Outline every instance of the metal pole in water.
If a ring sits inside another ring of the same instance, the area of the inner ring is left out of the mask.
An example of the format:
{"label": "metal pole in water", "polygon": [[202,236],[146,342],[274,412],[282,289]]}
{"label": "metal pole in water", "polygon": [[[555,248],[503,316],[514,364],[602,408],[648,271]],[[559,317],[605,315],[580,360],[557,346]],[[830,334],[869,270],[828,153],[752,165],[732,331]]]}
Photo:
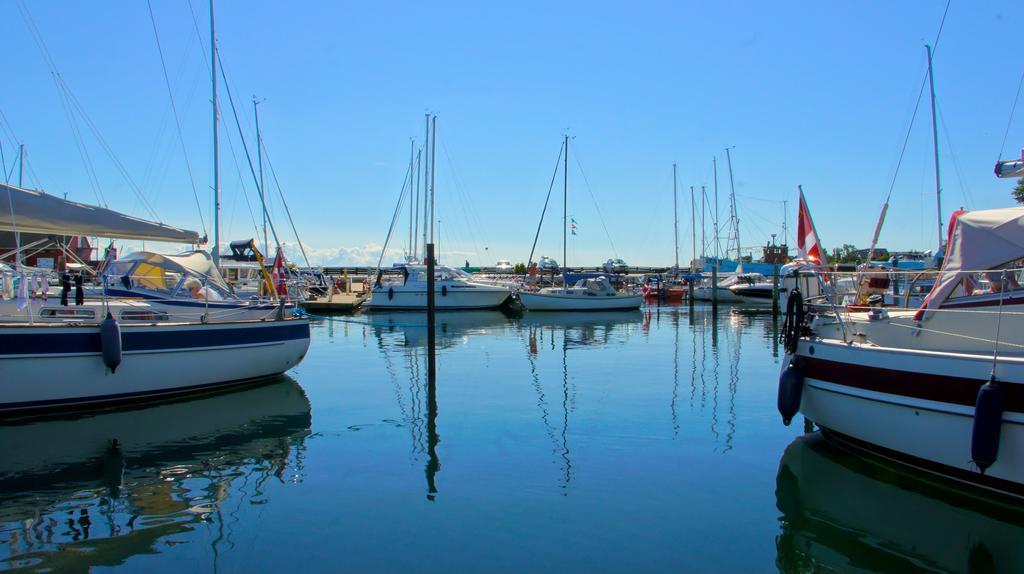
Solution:
{"label": "metal pole in water", "polygon": [[434,247],[434,243],[427,243],[426,248],[427,284],[427,327],[428,383],[432,385],[436,375],[435,346],[435,317],[436,313],[435,302],[435,270]]}
{"label": "metal pole in water", "polygon": [[718,302],[718,267],[717,262],[712,267],[712,278],[711,282],[712,302],[713,310],[717,310]]}
{"label": "metal pole in water", "polygon": [[434,496],[437,492],[435,481],[436,474],[440,469],[440,465],[436,450],[439,439],[436,427],[437,408],[436,381],[435,301],[434,254],[434,244],[429,242],[426,246],[427,284],[427,323],[428,335],[427,352],[428,360],[427,383],[427,423],[428,445],[428,460],[425,471],[428,488],[427,500],[434,500]]}
{"label": "metal pole in water", "polygon": [[777,316],[779,312],[779,266],[777,262],[773,266],[773,275],[772,280],[773,284],[772,301],[772,311],[773,315]]}

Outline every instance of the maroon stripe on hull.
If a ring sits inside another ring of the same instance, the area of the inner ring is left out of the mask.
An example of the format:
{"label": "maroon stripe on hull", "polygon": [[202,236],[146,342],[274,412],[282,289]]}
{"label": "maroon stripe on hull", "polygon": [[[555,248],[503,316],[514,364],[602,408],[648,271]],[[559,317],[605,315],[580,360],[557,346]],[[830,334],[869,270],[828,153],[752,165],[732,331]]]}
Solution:
{"label": "maroon stripe on hull", "polygon": [[[984,380],[890,369],[828,360],[802,355],[795,360],[805,377],[845,386],[872,391],[966,406],[974,407],[979,387],[988,381]],[[1009,412],[1024,412],[1024,384],[1001,381],[1006,397],[1005,410]]]}
{"label": "maroon stripe on hull", "polygon": [[964,482],[1003,494],[1015,497],[1024,497],[1024,484],[967,470],[960,468],[952,467],[896,451],[843,434],[820,426],[823,435],[829,439],[905,465],[920,469],[960,482]]}

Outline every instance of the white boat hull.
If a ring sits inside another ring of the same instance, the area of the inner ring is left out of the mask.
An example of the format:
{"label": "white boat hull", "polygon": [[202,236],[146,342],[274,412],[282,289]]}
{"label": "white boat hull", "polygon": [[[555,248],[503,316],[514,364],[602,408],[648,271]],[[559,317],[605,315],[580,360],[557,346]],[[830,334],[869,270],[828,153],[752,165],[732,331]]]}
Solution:
{"label": "white boat hull", "polygon": [[[510,296],[509,290],[504,288],[493,288],[478,286],[471,287],[455,286],[450,287],[439,285],[435,289],[434,301],[436,309],[443,310],[470,309],[488,309],[500,307]],[[374,288],[369,299],[363,304],[363,308],[397,310],[425,310],[427,306],[427,294],[425,289],[406,289],[401,287]]]}
{"label": "white boat hull", "polygon": [[591,296],[584,294],[536,293],[519,292],[519,298],[524,307],[529,311],[599,311],[616,310],[639,309],[643,301],[643,295],[626,295],[618,294],[610,296],[599,295]]}
{"label": "white boat hull", "polygon": [[104,364],[98,325],[73,326],[43,325],[0,326],[0,413],[7,414],[18,412],[72,408],[95,404],[132,402],[170,395],[181,394],[265,379],[282,373],[298,364],[307,352],[310,340],[308,320],[291,319],[283,321],[195,324],[121,325],[122,360],[114,373]]}
{"label": "white boat hull", "polygon": [[[744,301],[741,298],[732,293],[727,287],[717,287],[718,303],[739,303]],[[694,300],[703,301],[713,301],[714,294],[711,287],[695,287],[693,296]]]}
{"label": "white boat hull", "polygon": [[957,480],[1016,496],[1024,496],[1024,373],[1024,359],[1013,357],[1000,359],[996,377],[1006,390],[1007,408],[1003,415],[997,461],[982,475],[971,461],[971,445],[975,398],[979,387],[988,380],[992,364],[990,356],[907,350],[814,339],[800,341],[795,361],[805,377],[800,412],[830,434],[888,458]]}

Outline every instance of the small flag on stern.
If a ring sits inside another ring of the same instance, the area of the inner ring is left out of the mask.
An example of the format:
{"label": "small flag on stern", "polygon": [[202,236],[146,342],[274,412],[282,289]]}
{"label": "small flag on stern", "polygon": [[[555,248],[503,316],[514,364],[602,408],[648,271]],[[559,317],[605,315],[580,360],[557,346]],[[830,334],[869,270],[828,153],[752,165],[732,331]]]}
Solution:
{"label": "small flag on stern", "polygon": [[801,188],[799,198],[797,241],[797,258],[802,259],[817,265],[827,265],[828,261],[826,253],[821,247],[805,198]]}

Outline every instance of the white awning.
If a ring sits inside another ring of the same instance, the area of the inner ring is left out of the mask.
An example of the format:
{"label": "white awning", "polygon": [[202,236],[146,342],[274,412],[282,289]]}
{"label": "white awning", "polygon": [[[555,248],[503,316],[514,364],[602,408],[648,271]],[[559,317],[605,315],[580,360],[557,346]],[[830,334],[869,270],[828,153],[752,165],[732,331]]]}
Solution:
{"label": "white awning", "polygon": [[1007,208],[954,213],[951,223],[946,255],[936,283],[920,309],[914,317],[919,320],[927,319],[933,310],[941,306],[954,291],[964,277],[979,271],[993,269],[1010,261],[1024,257],[1024,207]]}
{"label": "white awning", "polygon": [[25,189],[0,183],[0,230],[57,235],[81,235],[123,239],[162,241],[197,245],[204,242],[197,232],[182,229],[133,217],[108,209],[65,200],[43,192]]}

